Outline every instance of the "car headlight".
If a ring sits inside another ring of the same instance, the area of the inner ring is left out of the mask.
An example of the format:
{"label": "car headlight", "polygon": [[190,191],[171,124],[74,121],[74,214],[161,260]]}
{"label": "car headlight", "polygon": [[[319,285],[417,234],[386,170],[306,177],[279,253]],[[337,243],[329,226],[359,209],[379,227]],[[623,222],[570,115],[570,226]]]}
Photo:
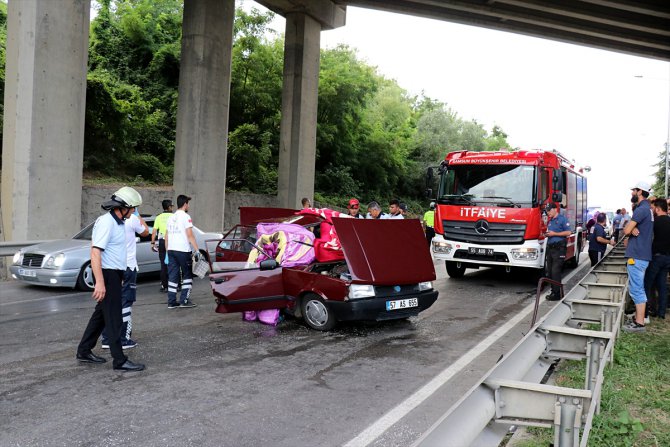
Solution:
{"label": "car headlight", "polygon": [[517,248],[511,250],[511,254],[513,259],[518,260],[538,260],[539,250],[536,248]]}
{"label": "car headlight", "polygon": [[447,254],[451,253],[453,247],[450,243],[439,241],[433,241],[433,251],[436,253],[442,253]]}
{"label": "car headlight", "polygon": [[426,281],[428,282],[423,282],[419,283],[419,291],[423,291],[430,290],[434,287],[432,287],[432,282],[430,281]]}
{"label": "car headlight", "polygon": [[21,251],[17,251],[13,256],[13,264],[21,264],[23,259],[23,254]]}
{"label": "car headlight", "polygon": [[44,266],[46,268],[58,268],[62,266],[65,260],[65,255],[62,253],[60,253],[54,256],[50,256],[47,260]]}
{"label": "car headlight", "polygon": [[365,285],[353,284],[349,286],[349,293],[348,295],[349,299],[358,299],[370,297],[375,297],[375,291],[373,285]]}

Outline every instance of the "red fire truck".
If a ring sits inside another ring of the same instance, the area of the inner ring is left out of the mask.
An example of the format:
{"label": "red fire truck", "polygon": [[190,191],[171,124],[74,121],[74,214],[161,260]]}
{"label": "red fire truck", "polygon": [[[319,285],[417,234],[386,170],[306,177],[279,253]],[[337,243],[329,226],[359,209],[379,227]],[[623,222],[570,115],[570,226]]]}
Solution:
{"label": "red fire truck", "polygon": [[503,266],[509,271],[513,266],[537,269],[540,274],[545,265],[547,218],[544,208],[549,201],[559,204],[573,231],[568,239],[566,265],[576,266],[587,237],[585,226],[587,210],[587,180],[583,173],[590,168],[578,168],[558,151],[514,151],[482,152],[460,151],[448,153],[438,169],[440,179],[436,203],[434,228],[436,235],[431,243],[434,257],[445,261],[448,275],[453,278],[462,277],[468,267],[477,269],[481,266]]}

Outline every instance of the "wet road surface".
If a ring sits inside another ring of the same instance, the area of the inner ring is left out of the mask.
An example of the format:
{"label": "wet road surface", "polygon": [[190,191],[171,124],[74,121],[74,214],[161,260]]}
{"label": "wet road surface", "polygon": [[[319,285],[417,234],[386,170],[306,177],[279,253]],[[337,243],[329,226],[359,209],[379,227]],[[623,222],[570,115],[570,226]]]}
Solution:
{"label": "wet road surface", "polygon": [[[322,333],[308,329],[301,321],[288,319],[275,328],[255,322],[242,322],[240,314],[216,315],[208,280],[194,280],[193,300],[200,305],[193,309],[167,309],[166,295],[158,292],[159,285],[155,279],[140,281],[133,316],[135,348],[125,352],[131,360],[146,363],[148,369],[137,374],[112,371],[109,353],[96,347],[95,352],[109,359],[105,365],[78,365],[74,352],[95,304],[89,293],[27,286],[14,282],[0,283],[0,446],[142,445],[147,446],[332,446],[361,443],[359,435],[534,301],[535,286],[524,273],[510,274],[489,269],[470,271],[460,280],[447,279],[443,264],[436,264],[438,279],[433,285],[441,292],[436,304],[416,318],[391,322],[341,324],[332,332]],[[377,446],[404,446],[412,443],[489,370],[529,330],[530,316],[500,338],[432,394],[383,432],[363,440]],[[540,313],[544,313],[555,304],[543,302]]]}

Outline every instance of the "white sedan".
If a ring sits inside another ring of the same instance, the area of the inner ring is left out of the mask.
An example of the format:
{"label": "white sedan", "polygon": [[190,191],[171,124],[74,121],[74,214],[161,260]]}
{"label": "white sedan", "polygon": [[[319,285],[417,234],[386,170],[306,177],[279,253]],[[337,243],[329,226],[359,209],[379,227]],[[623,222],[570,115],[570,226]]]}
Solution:
{"label": "white sedan", "polygon": [[[57,287],[70,287],[82,290],[94,290],[94,280],[90,264],[90,258],[91,238],[94,221],[70,239],[55,240],[26,247],[15,253],[10,270],[13,279],[30,284]],[[155,216],[143,217],[151,232],[145,237],[138,237],[137,248],[137,258],[140,275],[160,271],[160,262],[157,253],[151,250],[150,241]],[[203,251],[206,246],[204,241],[212,239],[218,240],[223,237],[221,233],[205,232],[194,226],[193,232],[199,248]]]}

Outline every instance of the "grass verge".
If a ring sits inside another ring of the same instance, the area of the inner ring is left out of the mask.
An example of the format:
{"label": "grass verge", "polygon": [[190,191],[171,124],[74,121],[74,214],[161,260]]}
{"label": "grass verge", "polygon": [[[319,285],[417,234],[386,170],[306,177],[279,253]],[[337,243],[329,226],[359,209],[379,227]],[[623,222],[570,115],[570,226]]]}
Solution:
{"label": "grass verge", "polygon": [[[588,447],[627,447],[670,446],[670,320],[652,319],[651,324],[647,325],[647,333],[635,334],[622,333],[615,346],[614,362],[606,368],[601,401],[601,412],[595,416],[588,442]],[[568,361],[562,360],[554,373],[556,385],[560,386],[583,389],[585,377],[585,361]],[[513,444],[517,447],[546,447],[553,443],[553,430],[547,429],[529,428],[522,441]]]}

